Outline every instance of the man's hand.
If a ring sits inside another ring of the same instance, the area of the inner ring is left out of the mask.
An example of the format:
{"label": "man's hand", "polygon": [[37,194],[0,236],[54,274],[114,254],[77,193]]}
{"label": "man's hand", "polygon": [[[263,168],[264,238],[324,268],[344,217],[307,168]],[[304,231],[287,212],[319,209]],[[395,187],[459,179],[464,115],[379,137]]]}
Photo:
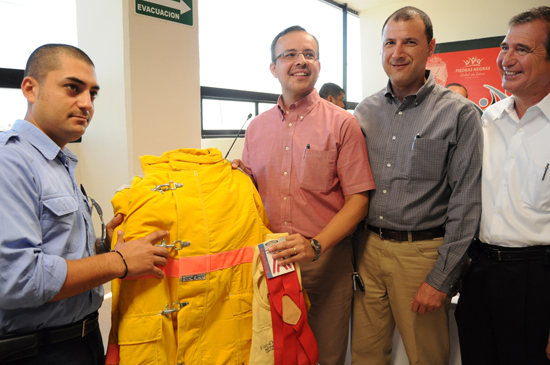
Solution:
{"label": "man's hand", "polygon": [[[151,274],[160,279],[164,278],[164,272],[156,266],[166,266],[169,253],[167,248],[153,246],[163,238],[169,235],[169,231],[158,231],[151,233],[144,237],[133,241],[124,242],[123,237],[123,231],[119,230],[118,233],[117,243],[114,249],[118,251],[123,255],[128,267],[128,277],[134,277]],[[123,264],[121,259],[121,266]]]}
{"label": "man's hand", "polygon": [[[294,234],[286,237],[286,241],[269,247],[268,250],[271,252],[278,252],[273,254],[273,259],[280,259],[279,265],[284,265],[299,261],[304,262],[312,262],[315,256],[315,253],[308,239],[299,234]],[[282,259],[287,256],[291,256],[289,258]]]}
{"label": "man's hand", "polygon": [[[94,255],[86,258],[75,260],[66,260],[67,266],[67,275],[61,290],[49,301],[55,301],[71,297],[84,292],[119,277],[123,276],[126,272],[126,267],[120,256],[114,252],[101,255]],[[118,233],[117,243],[115,247],[123,256],[128,268],[127,276],[133,277],[151,274],[160,279],[164,278],[164,272],[156,266],[166,266],[169,253],[166,248],[153,246],[160,240],[168,235],[169,231],[157,231],[135,241],[124,242],[123,233],[120,229]]]}
{"label": "man's hand", "polygon": [[112,247],[111,243],[115,228],[121,224],[123,220],[124,216],[119,213],[111,219],[106,225],[106,236],[107,243],[109,248]]}
{"label": "man's hand", "polygon": [[429,313],[437,310],[441,307],[445,300],[447,296],[447,294],[436,289],[424,281],[420,286],[411,303],[411,310],[416,313],[420,314]]}
{"label": "man's hand", "polygon": [[546,349],[546,354],[548,359],[550,359],[550,337],[549,335],[548,343]]}
{"label": "man's hand", "polygon": [[234,159],[233,161],[232,159],[231,165],[233,169],[240,169],[247,174],[247,175],[252,176],[252,172],[251,169],[244,165],[244,163],[239,159]]}

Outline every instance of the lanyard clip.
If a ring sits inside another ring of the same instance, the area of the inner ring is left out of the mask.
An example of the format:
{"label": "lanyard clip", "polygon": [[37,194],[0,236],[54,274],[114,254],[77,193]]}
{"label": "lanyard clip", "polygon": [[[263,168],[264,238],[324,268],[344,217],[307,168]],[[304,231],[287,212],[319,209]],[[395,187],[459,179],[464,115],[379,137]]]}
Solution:
{"label": "lanyard clip", "polygon": [[176,251],[181,250],[186,247],[190,246],[190,242],[189,241],[185,241],[177,240],[172,243],[173,244],[167,245],[164,239],[162,239],[161,244],[154,245],[158,247],[170,248],[174,248]]}
{"label": "lanyard clip", "polygon": [[[176,302],[172,304],[172,308],[170,308],[169,304],[167,304],[165,310],[161,311],[161,315],[165,315],[168,319],[172,313],[180,311],[183,308],[188,305],[189,305],[189,302]],[[178,307],[180,308],[175,308]]]}
{"label": "lanyard clip", "polygon": [[181,183],[177,183],[173,181],[169,181],[168,183],[164,184],[158,185],[154,188],[150,189],[152,191],[158,191],[162,194],[164,194],[164,192],[170,190],[174,190],[178,188],[183,187],[183,184]]}

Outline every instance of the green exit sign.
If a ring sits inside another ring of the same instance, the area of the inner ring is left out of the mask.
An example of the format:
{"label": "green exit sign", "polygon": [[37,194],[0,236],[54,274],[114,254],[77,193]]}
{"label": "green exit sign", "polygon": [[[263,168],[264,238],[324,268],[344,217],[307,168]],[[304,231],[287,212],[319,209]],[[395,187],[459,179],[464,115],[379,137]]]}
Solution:
{"label": "green exit sign", "polygon": [[143,0],[135,0],[135,9],[137,14],[139,14],[165,20],[191,26],[193,25],[193,0],[151,0],[147,1]]}

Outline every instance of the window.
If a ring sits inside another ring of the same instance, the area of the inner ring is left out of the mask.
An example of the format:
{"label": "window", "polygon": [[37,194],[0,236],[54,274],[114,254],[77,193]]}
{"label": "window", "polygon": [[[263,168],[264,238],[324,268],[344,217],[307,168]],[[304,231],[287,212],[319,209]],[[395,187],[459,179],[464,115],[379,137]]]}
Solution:
{"label": "window", "polygon": [[19,89],[26,62],[32,51],[41,45],[48,43],[61,43],[77,45],[76,10],[75,0],[10,0],[8,1],[0,1],[0,34],[4,35],[2,39],[2,52],[0,52],[0,130],[9,129],[15,120],[25,117],[26,102]]}
{"label": "window", "polygon": [[316,86],[318,90],[325,82],[333,82],[344,87],[344,34],[347,34],[347,93],[348,107],[357,105],[349,100],[361,101],[361,71],[359,33],[359,19],[356,12],[348,9],[346,20],[347,24],[347,33],[343,30],[344,21],[342,5],[330,1],[310,0],[279,0],[275,2],[266,2],[254,0],[201,0],[199,8],[199,29],[201,94],[202,104],[202,122],[203,138],[237,134],[248,113],[244,103],[254,103],[254,115],[261,113],[274,105],[280,92],[280,84],[269,71],[271,42],[278,33],[289,26],[300,25],[318,39],[321,68],[320,76]]}

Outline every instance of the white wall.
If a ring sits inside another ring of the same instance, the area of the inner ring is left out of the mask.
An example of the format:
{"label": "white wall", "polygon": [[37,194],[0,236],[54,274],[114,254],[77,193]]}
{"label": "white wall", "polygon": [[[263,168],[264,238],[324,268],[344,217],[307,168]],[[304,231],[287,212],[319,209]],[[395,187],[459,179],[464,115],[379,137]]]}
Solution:
{"label": "white wall", "polygon": [[[227,158],[229,160],[237,159],[241,159],[244,145],[244,138],[238,138],[235,142],[232,148],[231,147],[232,144],[235,139],[235,137],[231,138],[217,138],[203,139],[201,142],[201,148],[205,149],[210,148],[218,148],[221,152],[224,157],[229,150],[231,148],[231,149]],[[244,136],[245,131],[240,132],[240,136]]]}
{"label": "white wall", "polygon": [[360,12],[361,30],[361,35],[363,87],[363,97],[367,97],[384,87],[388,81],[381,64],[380,51],[382,26],[389,15],[399,8],[406,6],[414,6],[426,12],[433,22],[435,43],[442,43],[506,35],[508,28],[507,24],[510,18],[520,12],[536,6],[549,5],[549,0],[464,0],[460,1],[448,0],[414,0],[390,4],[364,10]]}
{"label": "white wall", "polygon": [[91,123],[84,136],[81,144],[69,146],[79,157],[79,163],[77,180],[86,186],[87,193],[96,199],[102,207],[107,218],[112,217],[110,199],[117,188],[130,178],[129,160],[131,156],[131,141],[127,138],[129,126],[128,115],[125,99],[126,85],[124,31],[123,19],[125,10],[122,1],[97,0],[93,2],[88,0],[77,0],[78,45],[89,55],[96,67],[96,76],[101,89],[95,103],[95,113]]}

